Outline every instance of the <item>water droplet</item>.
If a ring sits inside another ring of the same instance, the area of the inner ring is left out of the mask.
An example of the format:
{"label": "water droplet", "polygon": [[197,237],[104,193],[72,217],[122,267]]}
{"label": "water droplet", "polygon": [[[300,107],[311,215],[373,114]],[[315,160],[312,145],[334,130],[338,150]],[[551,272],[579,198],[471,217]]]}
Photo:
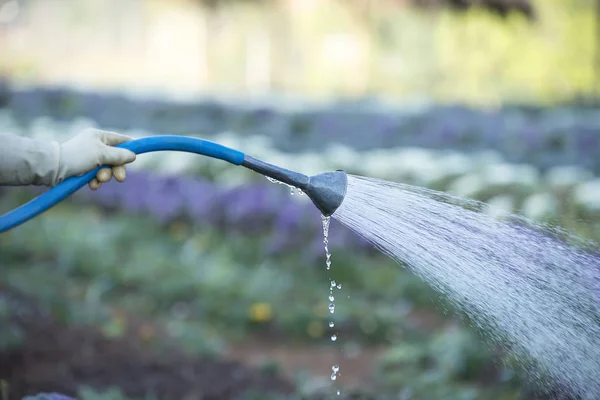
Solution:
{"label": "water droplet", "polygon": [[341,393],[341,392],[338,388],[337,393],[338,397]]}
{"label": "water droplet", "polygon": [[331,337],[331,341],[336,341],[337,339],[337,335],[332,335]]}
{"label": "water droplet", "polygon": [[336,380],[336,378],[337,378],[335,373],[332,373],[331,376],[331,380]]}
{"label": "water droplet", "polygon": [[272,183],[279,184],[287,186],[290,190],[291,195],[293,195],[296,193],[300,194],[298,195],[302,195],[304,194],[301,189],[295,187],[289,184],[282,182],[270,177],[266,176],[265,176],[267,180],[268,180]]}
{"label": "water droplet", "polygon": [[336,286],[336,281],[334,280],[331,281],[331,286],[332,288]]}
{"label": "water droplet", "polygon": [[329,295],[329,300],[333,302],[334,300],[334,296],[333,295]]}
{"label": "water droplet", "polygon": [[338,284],[337,287],[337,289],[341,289],[342,288],[342,284]]}
{"label": "water droplet", "polygon": [[331,327],[331,328],[335,326],[333,325],[335,325],[333,321],[332,321],[330,322],[329,323],[329,327]]}
{"label": "water droplet", "polygon": [[333,314],[335,310],[335,306],[332,302],[330,305],[329,303],[329,309],[330,313],[332,313]]}
{"label": "water droplet", "polygon": [[335,365],[333,367],[332,365],[332,370],[335,374],[336,373],[339,371],[339,365]]}

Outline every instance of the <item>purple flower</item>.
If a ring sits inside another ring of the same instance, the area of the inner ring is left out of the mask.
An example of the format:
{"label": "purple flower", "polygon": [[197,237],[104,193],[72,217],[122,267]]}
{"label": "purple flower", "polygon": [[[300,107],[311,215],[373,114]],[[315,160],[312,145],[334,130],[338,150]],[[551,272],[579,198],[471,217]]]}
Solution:
{"label": "purple flower", "polygon": [[22,399],[24,400],[74,400],[76,399],[65,395],[64,395],[56,393],[40,393],[34,396],[27,396]]}

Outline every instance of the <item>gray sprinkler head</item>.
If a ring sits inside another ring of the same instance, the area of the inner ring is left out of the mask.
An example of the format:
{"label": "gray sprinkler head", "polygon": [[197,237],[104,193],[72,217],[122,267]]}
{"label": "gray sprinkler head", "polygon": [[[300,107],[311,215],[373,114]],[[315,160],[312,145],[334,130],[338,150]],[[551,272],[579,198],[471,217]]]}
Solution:
{"label": "gray sprinkler head", "polygon": [[337,210],[342,203],[345,197],[347,188],[347,174],[341,170],[321,173],[309,177],[305,175],[276,166],[256,159],[246,155],[241,165],[261,174],[276,180],[301,189],[311,200],[324,216],[329,217]]}

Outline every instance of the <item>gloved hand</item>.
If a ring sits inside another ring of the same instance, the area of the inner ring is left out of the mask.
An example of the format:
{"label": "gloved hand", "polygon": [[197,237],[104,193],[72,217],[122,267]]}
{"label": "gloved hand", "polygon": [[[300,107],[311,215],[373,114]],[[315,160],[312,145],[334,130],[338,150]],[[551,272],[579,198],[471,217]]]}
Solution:
{"label": "gloved hand", "polygon": [[89,184],[90,188],[96,190],[103,183],[109,181],[113,176],[119,181],[123,181],[125,177],[125,164],[132,162],[136,159],[136,154],[126,149],[112,147],[131,140],[129,137],[112,132],[93,129],[88,129],[62,143],[7,134],[0,133],[0,185],[36,185],[55,186],[67,178],[85,173],[101,165],[109,165],[113,167],[100,169],[95,178]]}
{"label": "gloved hand", "polygon": [[136,154],[127,149],[111,147],[131,140],[131,138],[114,132],[92,129],[88,129],[59,145],[59,162],[55,182],[51,185],[54,186],[70,176],[80,175],[101,165],[111,165],[113,168],[103,168],[99,170],[96,176],[88,185],[93,190],[98,189],[102,183],[108,182],[114,176],[117,181],[121,182],[125,180],[126,175],[125,164],[133,162],[136,158]]}

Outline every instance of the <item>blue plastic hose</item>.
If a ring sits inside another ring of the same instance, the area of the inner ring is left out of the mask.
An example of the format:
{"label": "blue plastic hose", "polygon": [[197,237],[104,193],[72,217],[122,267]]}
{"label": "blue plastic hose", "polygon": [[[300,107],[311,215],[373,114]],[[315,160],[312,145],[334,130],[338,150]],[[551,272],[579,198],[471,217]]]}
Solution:
{"label": "blue plastic hose", "polygon": [[[133,140],[117,146],[130,150],[137,154],[160,151],[176,151],[194,153],[226,161],[237,166],[244,162],[245,154],[241,152],[218,144],[213,142],[197,138],[173,135],[147,137]],[[80,176],[70,177],[29,202],[5,214],[0,217],[0,232],[4,232],[24,223],[47,210],[63,200],[90,182],[96,175],[99,169],[107,166],[102,166],[94,169]]]}

